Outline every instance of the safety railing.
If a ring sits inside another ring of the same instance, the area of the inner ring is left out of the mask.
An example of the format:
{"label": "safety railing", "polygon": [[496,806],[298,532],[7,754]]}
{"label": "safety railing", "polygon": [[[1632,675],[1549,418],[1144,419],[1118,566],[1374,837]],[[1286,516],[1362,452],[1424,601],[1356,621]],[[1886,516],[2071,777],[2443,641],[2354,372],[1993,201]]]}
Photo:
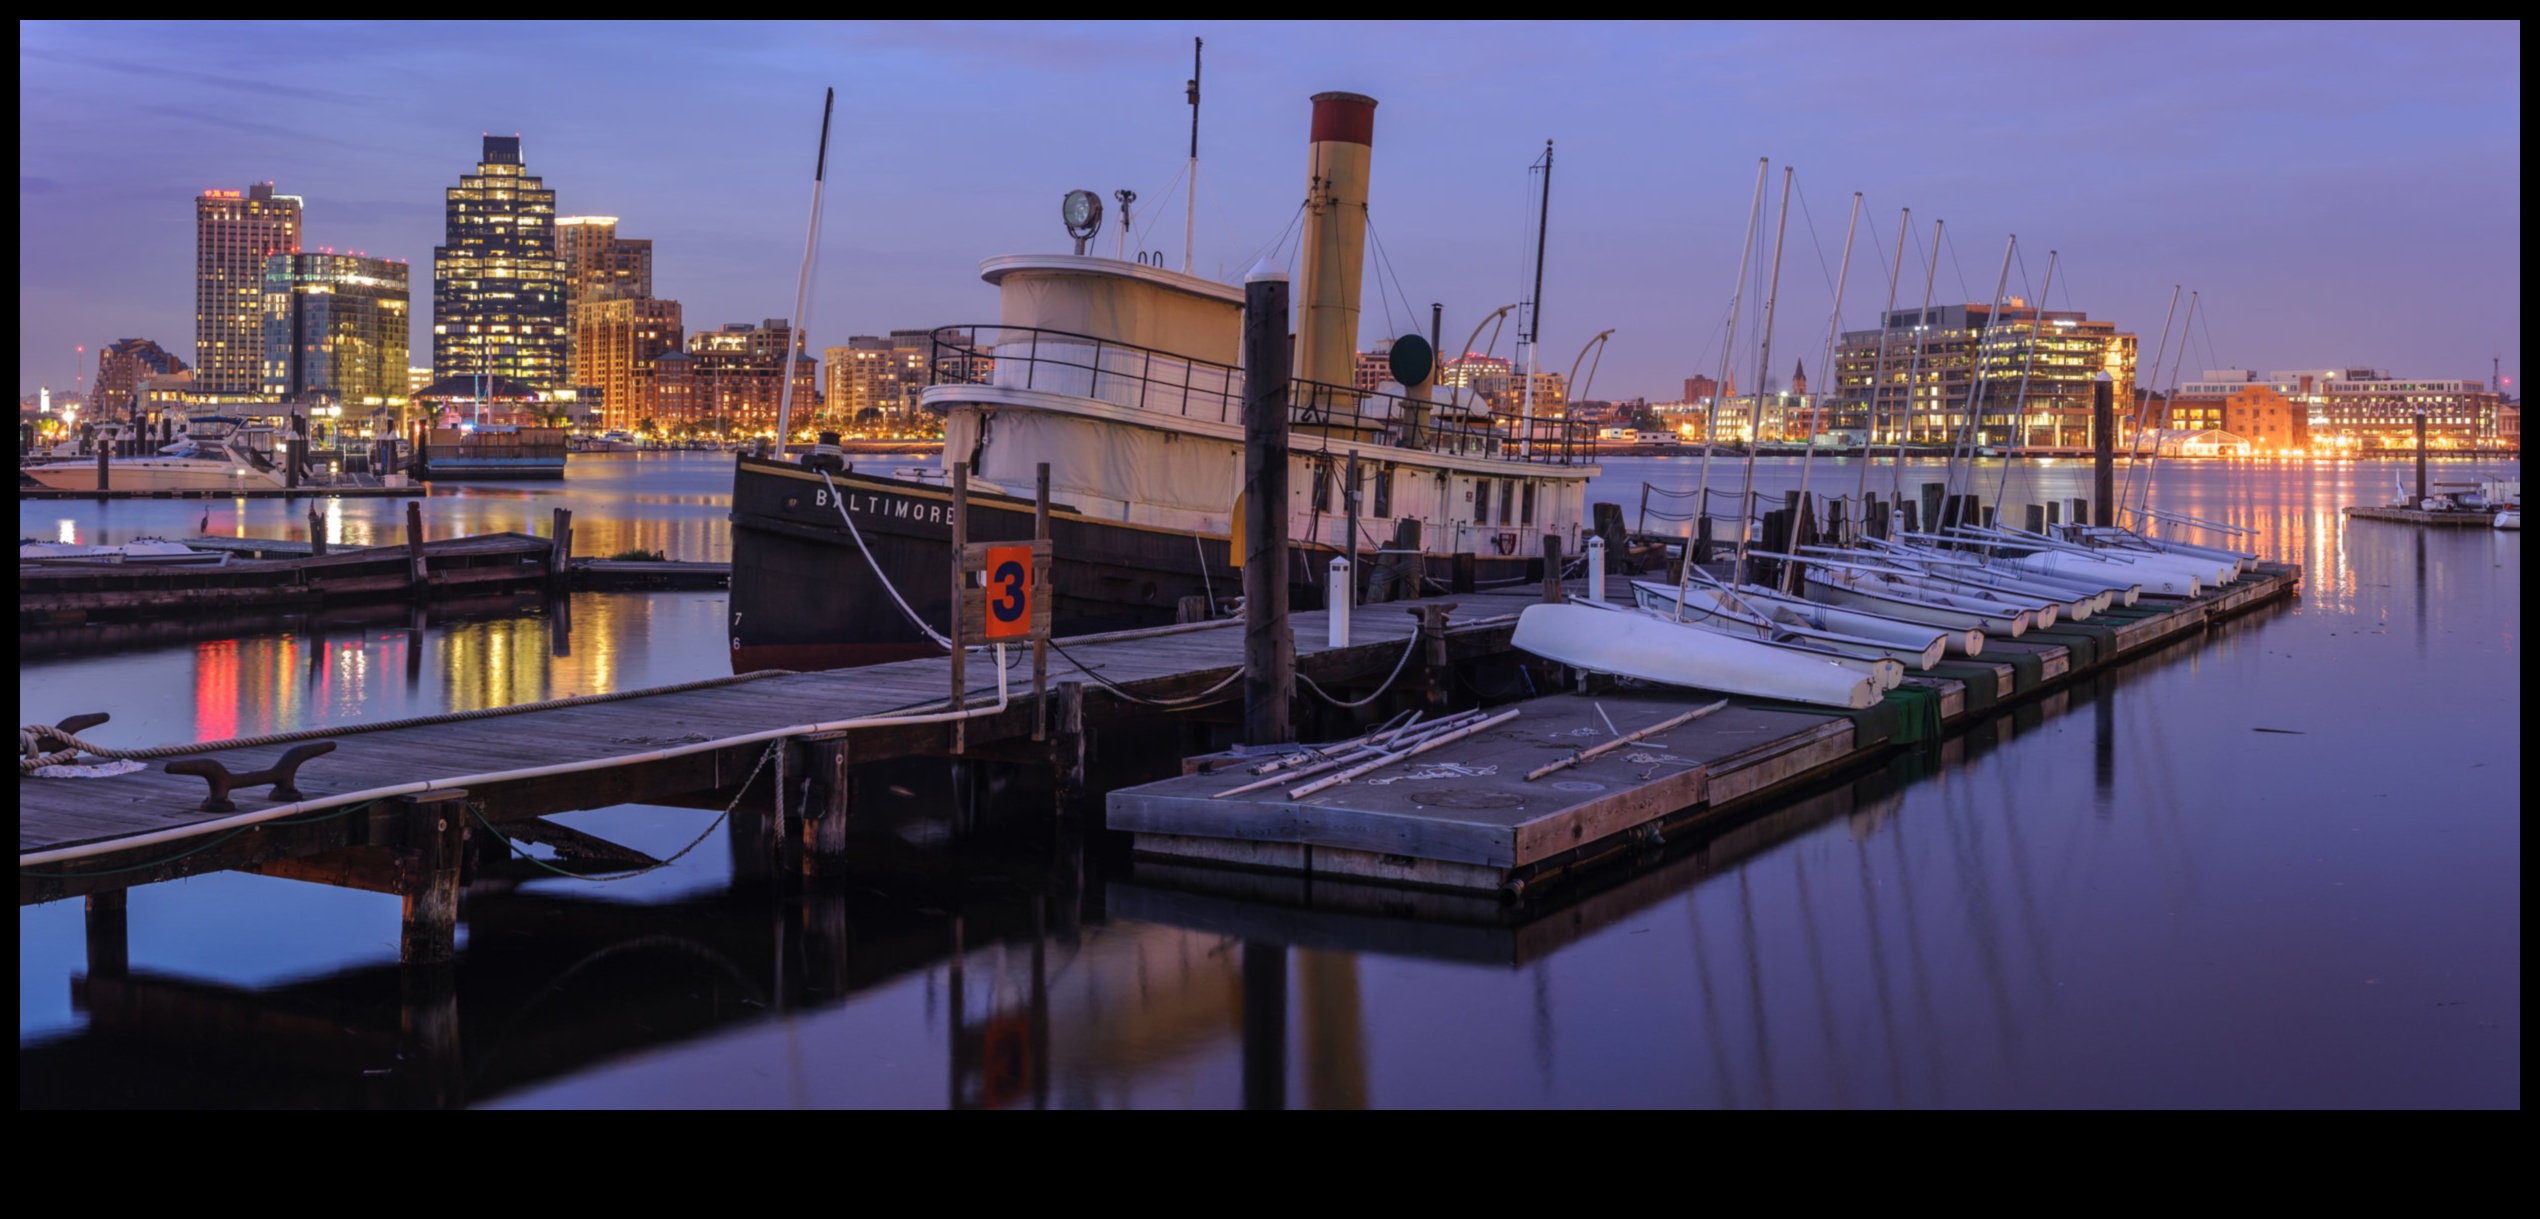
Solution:
{"label": "safety railing", "polygon": [[[985,385],[1075,396],[1142,411],[1228,423],[1241,422],[1245,385],[1241,368],[1087,335],[1042,328],[980,325],[944,327],[934,331],[929,363],[930,385]],[[1445,408],[1448,404],[1294,379],[1290,389],[1291,426],[1331,433],[1347,431],[1368,445],[1560,465],[1589,464],[1595,460],[1596,430],[1591,424],[1559,418],[1527,420],[1503,414],[1474,414]]]}

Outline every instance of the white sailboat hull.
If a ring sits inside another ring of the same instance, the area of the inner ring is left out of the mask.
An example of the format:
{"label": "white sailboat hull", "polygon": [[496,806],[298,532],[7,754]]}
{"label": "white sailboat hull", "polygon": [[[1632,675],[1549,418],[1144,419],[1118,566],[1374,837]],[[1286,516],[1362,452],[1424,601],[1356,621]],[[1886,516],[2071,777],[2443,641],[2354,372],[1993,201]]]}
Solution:
{"label": "white sailboat hull", "polygon": [[[1850,614],[1823,605],[1766,595],[1752,588],[1739,588],[1734,599],[1767,615],[1777,628],[1857,654],[1873,654],[1889,658],[1906,667],[1926,669],[1937,662],[1947,649],[1947,634],[1926,627]],[[1633,581],[1636,599],[1643,610],[1673,617],[1678,607],[1675,588],[1653,582]],[[1691,613],[1699,613],[1717,605],[1723,612],[1736,613],[1736,608],[1719,589],[1697,585],[1691,589]],[[1875,635],[1848,629],[1831,621],[1834,616],[1864,619]]]}
{"label": "white sailboat hull", "polygon": [[1512,640],[1519,649],[1566,665],[1673,685],[1817,705],[1858,709],[1874,705],[1880,696],[1875,678],[1846,668],[1831,660],[1684,626],[1639,613],[1620,613],[1581,605],[1545,604],[1525,609]]}
{"label": "white sailboat hull", "polygon": [[2059,551],[2040,551],[2028,555],[1999,559],[2000,564],[2043,574],[2112,581],[2124,580],[2140,584],[2145,593],[2166,597],[2194,597],[2202,590],[2205,580],[2193,572],[2154,562],[2117,563]]}
{"label": "white sailboat hull", "polygon": [[1846,578],[1848,573],[1810,567],[1807,578],[1812,598],[1873,613],[1955,629],[1976,629],[1991,635],[2018,638],[2036,623],[2036,615],[2027,610],[1972,598],[1954,597],[1914,587],[1896,588],[1877,581]]}

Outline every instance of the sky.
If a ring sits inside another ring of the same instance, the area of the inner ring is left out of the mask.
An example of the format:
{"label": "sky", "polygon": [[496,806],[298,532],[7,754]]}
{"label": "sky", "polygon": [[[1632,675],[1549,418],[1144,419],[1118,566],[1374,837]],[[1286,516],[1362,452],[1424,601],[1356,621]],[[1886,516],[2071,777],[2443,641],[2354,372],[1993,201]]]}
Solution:
{"label": "sky", "polygon": [[[614,21],[541,25],[20,24],[21,393],[93,375],[98,344],[145,336],[192,361],[192,196],[264,181],[307,200],[305,245],[409,260],[415,270],[415,364],[429,363],[430,265],[447,189],[476,164],[482,133],[520,134],[527,169],[557,191],[559,213],[617,215],[622,236],[655,241],[654,293],[681,301],[689,331],[793,314],[824,87],[839,91],[809,336],[815,348],[862,333],[996,320],[980,259],[1072,248],[1056,213],[1068,189],[1139,193],[1136,247],[1181,257],[1191,38],[1206,39],[1196,267],[1235,281],[1286,234],[1304,195],[1310,94],[1345,89],[1377,98],[1370,207],[1373,244],[1361,340],[1427,329],[1430,303],[1442,303],[1450,349],[1486,314],[1531,289],[1534,162],[1556,141],[1542,295],[1542,368],[1562,372],[1598,330],[1616,331],[1583,397],[1675,399],[1692,373],[1716,374],[1760,157],[1771,160],[1768,235],[1784,166],[1796,168],[1773,330],[1772,376],[1822,360],[1852,195],[1864,196],[1841,324],[1868,325],[1885,297],[1901,206],[1914,211],[1903,303],[1914,303],[1933,219],[1946,221],[1936,300],[1987,300],[2016,234],[2009,292],[2118,321],[2153,354],[2174,284],[2201,295],[2185,368],[2383,367],[2403,376],[2520,378],[2519,24],[1180,24],[650,25]],[[1766,291],[1758,271],[1735,361],[1751,370]]]}

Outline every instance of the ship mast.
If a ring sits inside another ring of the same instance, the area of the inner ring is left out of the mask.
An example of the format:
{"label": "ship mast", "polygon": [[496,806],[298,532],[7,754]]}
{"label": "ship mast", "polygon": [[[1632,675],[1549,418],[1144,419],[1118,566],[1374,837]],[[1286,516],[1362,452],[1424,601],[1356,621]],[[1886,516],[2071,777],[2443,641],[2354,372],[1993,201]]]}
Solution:
{"label": "ship mast", "polygon": [[834,88],[825,91],[823,120],[816,163],[814,187],[804,257],[799,279],[793,330],[789,336],[776,425],[775,456],[782,460],[789,430],[794,369],[807,336],[809,296],[820,228],[822,191],[825,175],[825,154],[834,102]]}
{"label": "ship mast", "polygon": [[1522,410],[1520,456],[1530,457],[1534,425],[1534,396],[1535,372],[1540,332],[1540,300],[1548,225],[1549,190],[1553,158],[1553,140],[1547,139],[1542,165],[1542,191],[1538,217],[1538,239],[1533,286],[1526,315],[1526,329],[1523,336],[1525,355],[1523,362]]}
{"label": "ship mast", "polygon": [[1198,145],[1202,40],[1195,36],[1193,76],[1189,79],[1186,92],[1191,111],[1191,140],[1186,175],[1186,218],[1185,255],[1181,270],[1186,274],[1194,274],[1194,258],[1198,157]]}

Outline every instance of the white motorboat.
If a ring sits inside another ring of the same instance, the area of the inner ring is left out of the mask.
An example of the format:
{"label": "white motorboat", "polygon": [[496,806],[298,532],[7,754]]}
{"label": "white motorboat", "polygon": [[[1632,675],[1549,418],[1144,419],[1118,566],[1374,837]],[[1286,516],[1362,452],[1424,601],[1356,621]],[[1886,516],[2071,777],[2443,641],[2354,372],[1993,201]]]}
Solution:
{"label": "white motorboat", "polygon": [[[283,473],[234,434],[212,438],[186,438],[151,455],[107,459],[108,486],[114,491],[232,491],[283,487]],[[91,491],[97,488],[98,464],[94,457],[76,460],[49,462],[24,467],[22,472],[50,490]]]}
{"label": "white motorboat", "polygon": [[1574,667],[1668,684],[1756,697],[1854,709],[1872,707],[1880,698],[1877,679],[1825,658],[1685,626],[1648,614],[1575,604],[1537,604],[1524,610],[1512,638],[1517,649]]}
{"label": "white motorboat", "polygon": [[2498,530],[2511,531],[2520,531],[2520,513],[2518,507],[2508,507],[2497,511],[2493,521],[2493,527]]}
{"label": "white motorboat", "polygon": [[[1704,585],[1691,586],[1683,613],[1688,619],[1720,617],[1742,629],[1756,629],[1767,620],[1774,628],[1857,655],[1883,656],[1910,668],[1929,669],[1947,649],[1947,635],[1930,627],[1885,620],[1871,620],[1867,625],[1882,634],[1874,636],[1832,625],[1826,618],[1830,607],[1804,602],[1787,603],[1779,597],[1767,599],[1749,586],[1732,591]],[[1658,582],[1634,581],[1632,586],[1640,609],[1674,619],[1679,612],[1676,588]],[[1844,615],[1868,619],[1867,615]]]}
{"label": "white motorboat", "polygon": [[1983,630],[1986,634],[2017,638],[2036,624],[2036,614],[2028,610],[1980,598],[1942,593],[1893,580],[1873,572],[1811,565],[1805,573],[1811,599],[1946,628]]}

